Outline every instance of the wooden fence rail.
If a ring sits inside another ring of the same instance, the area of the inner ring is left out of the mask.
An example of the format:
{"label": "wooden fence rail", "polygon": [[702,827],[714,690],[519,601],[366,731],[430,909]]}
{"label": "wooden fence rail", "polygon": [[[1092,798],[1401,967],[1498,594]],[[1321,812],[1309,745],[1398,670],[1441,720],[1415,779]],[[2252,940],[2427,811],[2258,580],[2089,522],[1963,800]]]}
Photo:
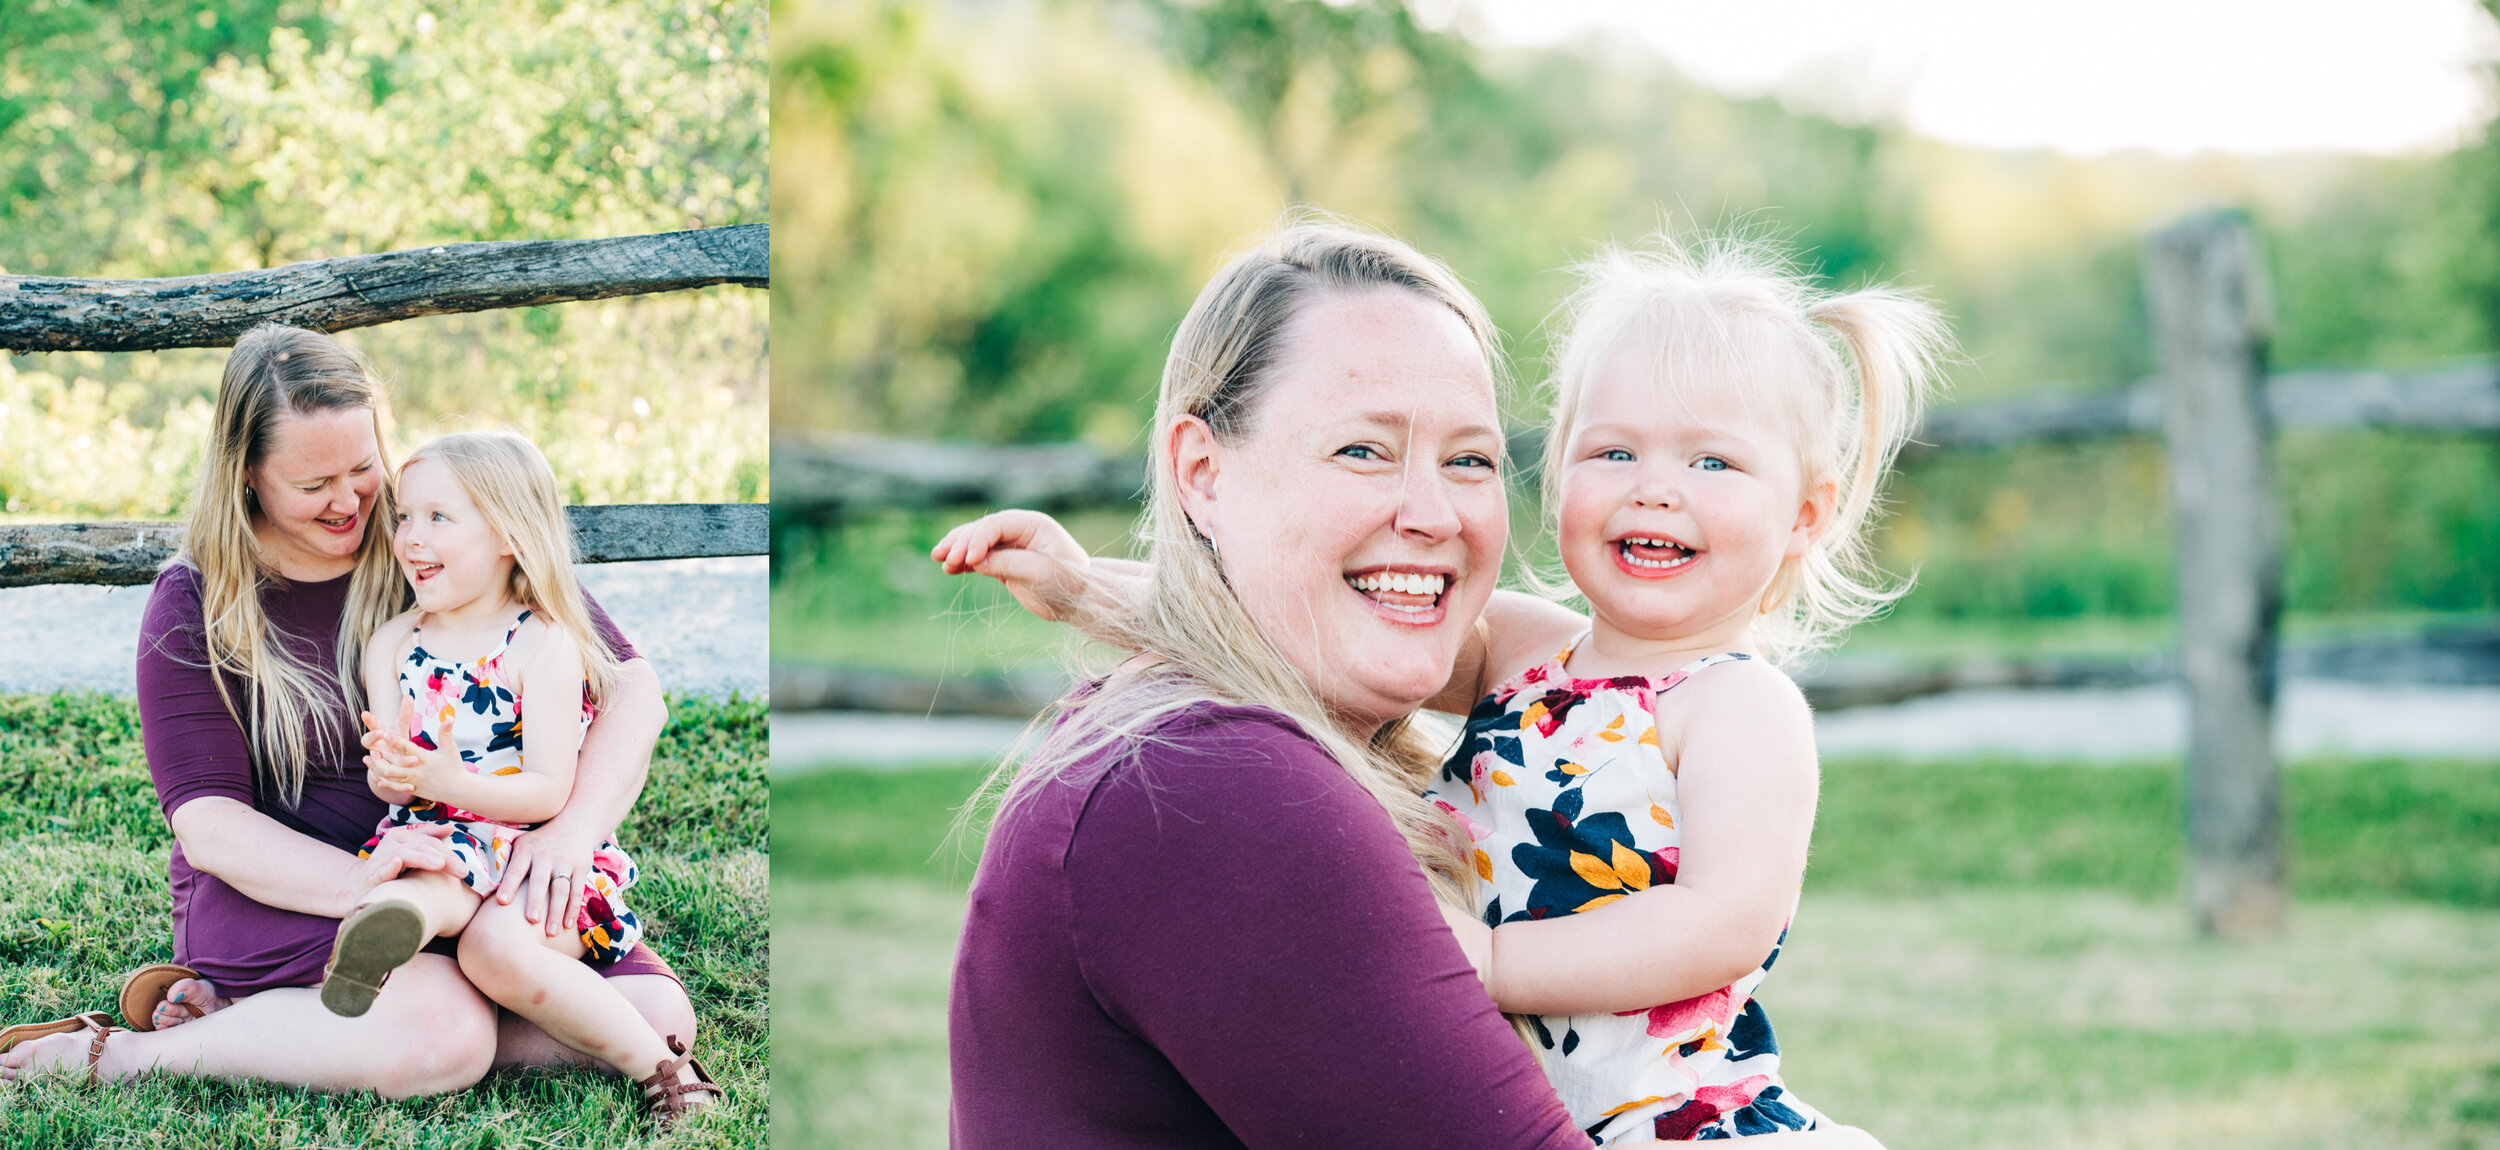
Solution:
{"label": "wooden fence rail", "polygon": [[[118,523],[0,525],[0,588],[63,583],[127,586],[151,583],[163,565],[179,552],[185,532],[183,523]],[[677,504],[569,506],[579,559],[589,563],[767,554],[767,508],[761,504]]]}
{"label": "wooden fence rail", "polygon": [[464,243],[299,263],[276,268],[159,279],[109,280],[0,275],[0,348],[22,353],[74,350],[121,352],[228,345],[258,322],[276,321],[333,332],[428,315],[510,308],[729,284],[768,287],[768,224],[751,224],[647,235],[577,240]]}
{"label": "wooden fence rail", "polygon": [[[1133,503],[1140,498],[1146,474],[1143,456],[1105,453],[1082,444],[1000,446],[902,440],[860,435],[784,431],[771,443],[775,517],[832,520],[879,507],[1016,506],[1058,511]],[[2500,435],[2500,363],[2477,362],[2411,371],[2306,370],[2268,375],[2263,388],[2264,417],[2271,427],[2323,430],[2393,429]],[[1910,449],[1913,454],[2004,449],[2032,444],[2163,432],[2163,381],[2156,377],[2115,388],[2046,390],[2002,399],[1958,403],[1931,411]],[[1542,454],[1541,430],[1514,433],[1509,446],[1514,460],[1534,460]]]}

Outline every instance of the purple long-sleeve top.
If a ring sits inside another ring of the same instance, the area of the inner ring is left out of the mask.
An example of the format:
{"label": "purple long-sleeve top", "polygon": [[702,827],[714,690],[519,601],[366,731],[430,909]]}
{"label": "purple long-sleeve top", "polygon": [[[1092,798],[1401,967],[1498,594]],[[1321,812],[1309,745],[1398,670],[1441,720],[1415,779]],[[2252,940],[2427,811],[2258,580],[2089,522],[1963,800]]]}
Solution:
{"label": "purple long-sleeve top", "polygon": [[[136,690],[147,760],[165,817],[195,798],[222,797],[242,803],[291,830],[352,854],[373,834],[388,807],[366,784],[356,721],[344,713],[331,716],[335,729],[331,755],[309,764],[299,802],[291,806],[254,764],[243,729],[228,711],[207,665],[199,573],[179,563],[160,573],[144,615],[136,671]],[[276,987],[316,985],[321,979],[339,920],[267,906],[192,865],[177,842],[169,858],[175,960],[198,971],[226,995],[245,995]],[[350,576],[319,582],[270,581],[261,591],[260,602],[280,643],[310,666],[336,668],[336,636],[344,614]],[[598,969],[607,975],[675,972],[646,947]],[[594,622],[623,660],[637,656],[594,603]],[[240,706],[245,685],[230,676],[227,686]]]}
{"label": "purple long-sleeve top", "polygon": [[1383,809],[1289,719],[1268,710],[1201,704],[1164,723],[1150,739],[1094,755],[1035,788],[999,816],[976,874],[950,1001],[953,1143],[957,1148],[1330,1147],[1588,1147],[1522,1043],[1497,1012],[1437,910],[1424,875]]}

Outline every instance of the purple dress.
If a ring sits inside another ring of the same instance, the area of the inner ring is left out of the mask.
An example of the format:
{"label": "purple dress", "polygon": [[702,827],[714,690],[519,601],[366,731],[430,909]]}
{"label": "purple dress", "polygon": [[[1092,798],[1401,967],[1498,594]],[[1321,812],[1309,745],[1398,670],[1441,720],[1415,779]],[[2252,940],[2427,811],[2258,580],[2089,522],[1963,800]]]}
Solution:
{"label": "purple dress", "polygon": [[[254,769],[243,730],[228,712],[207,666],[199,574],[186,564],[175,564],[158,575],[143,619],[136,678],[144,747],[161,808],[167,817],[190,800],[213,796],[233,799],[293,830],[352,855],[389,809],[366,785],[354,716],[335,715],[337,754],[307,770],[299,803],[290,809],[274,784]],[[226,995],[242,996],[273,988],[317,986],[336,935],[339,920],[266,906],[189,863],[177,841],[169,860],[175,961],[193,968]],[[261,593],[261,604],[281,644],[313,666],[332,666],[350,577],[310,583],[273,580]],[[638,946],[623,958],[600,969],[604,975],[661,974],[674,978],[674,971],[647,947]],[[623,659],[636,655],[594,603],[594,622]],[[227,678],[236,699],[244,698],[241,681]]]}
{"label": "purple dress", "polygon": [[998,818],[977,871],[950,1000],[953,1144],[958,1148],[1331,1147],[1588,1147],[1524,1045],[1497,1012],[1437,910],[1421,869],[1380,806],[1290,720],[1268,710],[1201,704],[1164,723],[1149,741],[1094,756],[1033,790]]}

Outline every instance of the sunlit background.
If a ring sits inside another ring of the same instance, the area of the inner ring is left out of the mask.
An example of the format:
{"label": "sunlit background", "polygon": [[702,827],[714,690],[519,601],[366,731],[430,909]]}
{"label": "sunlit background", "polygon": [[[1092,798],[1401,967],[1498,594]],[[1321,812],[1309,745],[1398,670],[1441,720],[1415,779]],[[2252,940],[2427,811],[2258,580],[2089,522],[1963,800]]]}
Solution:
{"label": "sunlit background", "polygon": [[[2198,207],[2237,207],[2254,222],[2272,286],[2272,368],[2483,369],[2500,345],[2500,146],[2491,128],[2500,40],[2490,8],[2461,0],[2097,4],[1320,0],[779,0],[774,20],[775,928],[781,952],[847,956],[776,980],[776,1145],[942,1145],[945,978],[979,836],[947,838],[949,814],[1065,668],[1065,642],[978,581],[945,579],[924,558],[932,539],[985,507],[809,502],[796,462],[900,441],[1083,446],[1112,459],[1136,454],[1169,335],[1220,256],[1300,202],[1370,221],[1447,260],[1493,310],[1517,381],[1513,424],[1533,425],[1562,267],[1658,229],[1747,227],[1783,236],[1830,285],[1891,281],[1930,290],[1964,342],[1953,401],[2127,387],[2154,372],[2144,300],[2144,236]],[[1946,694],[1820,714],[1826,781],[1805,905],[1766,997],[1799,1095],[1896,1146],[2500,1146],[2500,814],[2500,446],[2489,433],[2284,430],[2274,442],[2287,529],[2284,784],[2296,911],[2273,941],[2201,942],[2184,912],[2170,499],[2159,438],[2141,434],[1914,456],[1898,476],[1881,554],[1918,588],[1825,663],[1796,668],[1811,686],[2062,667],[2116,686]],[[1115,503],[1067,515],[1088,545],[1120,554],[1133,509]],[[1535,558],[1534,489],[1518,487],[1514,539]]]}

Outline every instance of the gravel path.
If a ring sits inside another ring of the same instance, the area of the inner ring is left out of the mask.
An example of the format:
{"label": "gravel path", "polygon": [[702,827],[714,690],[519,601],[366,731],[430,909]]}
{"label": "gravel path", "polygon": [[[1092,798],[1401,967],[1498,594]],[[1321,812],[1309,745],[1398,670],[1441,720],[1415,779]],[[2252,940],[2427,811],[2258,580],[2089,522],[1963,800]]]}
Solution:
{"label": "gravel path", "polygon": [[[2186,709],[2183,691],[2174,685],[2122,689],[1978,690],[1944,693],[1898,704],[1829,711],[1817,716],[1817,745],[1824,756],[1884,754],[1935,760],[1997,755],[2044,760],[2118,762],[2177,757],[2185,744]],[[2298,756],[2338,751],[2358,754],[2500,759],[2500,687],[2383,687],[2344,681],[2295,680],[2284,685],[2277,709],[2277,747],[2282,754]],[[800,711],[772,715],[773,770],[782,773],[838,766],[890,767],[994,759],[1004,753],[1026,726],[1008,719]]]}
{"label": "gravel path", "polygon": [[[721,696],[734,691],[757,696],[767,691],[768,559],[757,556],[582,565],[581,580],[672,690]],[[126,696],[132,693],[138,627],[151,589],[144,587],[43,586],[0,590],[0,692],[33,692],[82,687]]]}

